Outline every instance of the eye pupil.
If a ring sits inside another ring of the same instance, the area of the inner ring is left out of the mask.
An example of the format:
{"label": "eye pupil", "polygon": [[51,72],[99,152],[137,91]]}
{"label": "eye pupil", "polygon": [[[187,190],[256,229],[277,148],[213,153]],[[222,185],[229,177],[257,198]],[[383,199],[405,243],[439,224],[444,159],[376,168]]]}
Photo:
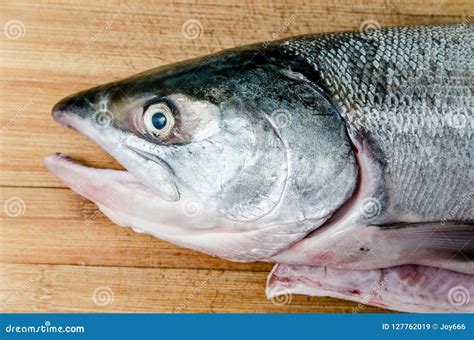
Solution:
{"label": "eye pupil", "polygon": [[154,127],[159,130],[163,129],[166,125],[167,123],[167,119],[164,113],[162,112],[157,112],[153,114],[151,119]]}

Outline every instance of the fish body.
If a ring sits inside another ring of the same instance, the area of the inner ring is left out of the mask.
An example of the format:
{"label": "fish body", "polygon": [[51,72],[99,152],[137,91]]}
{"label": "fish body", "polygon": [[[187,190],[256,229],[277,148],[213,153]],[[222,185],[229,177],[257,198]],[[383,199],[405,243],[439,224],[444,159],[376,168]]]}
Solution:
{"label": "fish body", "polygon": [[328,295],[404,311],[474,312],[474,299],[453,302],[453,295],[469,296],[474,293],[474,232],[472,202],[472,150],[474,58],[472,24],[383,29],[370,36],[355,32],[296,37],[268,44],[258,44],[226,51],[203,58],[150,70],[129,78],[87,90],[64,99],[54,107],[53,115],[60,123],[74,128],[99,144],[125,167],[125,171],[88,168],[60,154],[46,158],[47,167],[74,190],[95,202],[106,215],[119,225],[132,227],[177,244],[234,261],[269,261],[278,263],[268,278],[267,293],[269,297],[290,292],[312,295]]}

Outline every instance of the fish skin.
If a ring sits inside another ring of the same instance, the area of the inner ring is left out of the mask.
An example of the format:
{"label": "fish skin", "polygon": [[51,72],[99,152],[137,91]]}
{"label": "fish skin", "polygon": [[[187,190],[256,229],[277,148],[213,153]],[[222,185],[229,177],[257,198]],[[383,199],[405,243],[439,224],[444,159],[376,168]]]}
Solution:
{"label": "fish skin", "polygon": [[[474,25],[460,25],[430,26],[411,28],[388,28],[366,38],[359,33],[342,33],[319,37],[308,37],[292,40],[285,44],[285,52],[304,61],[318,73],[318,84],[326,89],[341,115],[376,151],[383,174],[383,186],[386,192],[377,197],[384,213],[373,218],[376,223],[389,223],[399,221],[402,215],[404,221],[440,221],[473,220],[472,201],[472,185],[474,181],[472,169],[472,152],[474,145],[472,137],[474,102],[473,98],[474,76]],[[458,207],[459,198],[467,198],[470,194],[471,202]],[[441,176],[447,172],[451,176]]]}
{"label": "fish skin", "polygon": [[[360,277],[356,271],[397,273],[400,267],[405,272],[415,268],[431,277],[436,273],[448,277],[450,270],[460,273],[449,284],[474,286],[473,246],[472,173],[473,82],[474,76],[473,25],[464,24],[382,29],[371,37],[355,32],[296,37],[264,45],[258,44],[147,71],[123,80],[103,85],[65,98],[54,107],[53,116],[61,124],[73,127],[103,147],[128,170],[124,172],[87,168],[58,155],[46,158],[47,167],[78,193],[94,201],[105,214],[119,225],[133,227],[179,245],[235,261],[265,260],[280,263],[277,271],[289,274],[284,280],[271,279],[276,286],[304,278],[319,277],[322,266],[341,276]],[[140,132],[134,123],[146,102],[157,95],[176,104],[181,126],[171,141],[156,141]],[[414,296],[422,296],[423,284],[394,285],[386,296],[384,307],[404,311],[474,311],[472,304],[461,307],[443,303],[437,308],[432,299],[410,300]],[[112,117],[110,124],[102,126],[93,120],[104,108]],[[426,294],[445,296],[448,286],[430,288]],[[321,290],[301,286],[293,292],[320,295]],[[194,215],[186,211],[187,201],[199,206],[199,213]],[[288,122],[281,124],[277,119],[281,113]],[[328,295],[352,299],[337,292]],[[364,301],[369,304],[380,305],[380,301]],[[266,288],[271,297],[276,291]],[[404,299],[393,299],[399,293]]]}
{"label": "fish skin", "polygon": [[[320,37],[305,37],[285,43],[289,54],[303,60],[317,72],[313,79],[328,92],[352,132],[356,131],[353,136],[354,144],[360,147],[359,166],[366,168],[361,173],[364,192],[358,200],[360,207],[354,207],[352,215],[346,214],[345,219],[314,233],[283,253],[279,253],[273,260],[296,265],[329,265],[323,261],[330,256],[332,266],[349,269],[355,267],[365,270],[412,263],[436,266],[461,272],[474,273],[472,258],[474,233],[472,223],[474,219],[472,155],[474,145],[472,137],[474,103],[472,94],[474,74],[473,41],[473,25],[444,26],[386,29],[368,40],[357,33],[342,33]],[[403,237],[413,236],[412,228],[389,230],[391,226],[401,226],[417,222],[426,242],[406,242],[400,247]],[[456,222],[465,222],[468,231],[462,239],[464,247],[455,245],[460,226]],[[443,242],[445,252],[426,248],[433,242]],[[373,207],[374,211],[364,211],[364,201]],[[345,248],[344,255],[330,249]],[[372,239],[379,240],[377,248],[370,244]],[[442,230],[443,237],[437,238],[436,233]],[[336,227],[339,232],[334,236]]]}

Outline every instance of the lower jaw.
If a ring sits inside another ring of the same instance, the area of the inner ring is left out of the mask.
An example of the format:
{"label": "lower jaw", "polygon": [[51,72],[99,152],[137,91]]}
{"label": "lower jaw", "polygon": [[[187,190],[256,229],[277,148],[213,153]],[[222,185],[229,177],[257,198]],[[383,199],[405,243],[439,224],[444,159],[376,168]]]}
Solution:
{"label": "lower jaw", "polygon": [[[268,258],[275,252],[304,237],[309,232],[305,230],[298,234],[288,225],[280,225],[250,228],[241,228],[231,225],[219,225],[218,220],[206,215],[203,202],[199,203],[202,211],[196,214],[186,212],[186,204],[190,201],[185,198],[178,201],[171,202],[164,200],[148,188],[127,171],[122,170],[98,169],[85,166],[62,154],[55,154],[46,158],[45,163],[49,170],[62,180],[66,185],[79,194],[92,201],[115,223],[125,227],[131,227],[178,245],[223,258],[241,262],[250,262]],[[279,237],[281,244],[272,240],[273,235],[278,235],[283,231],[288,231],[288,237]]]}

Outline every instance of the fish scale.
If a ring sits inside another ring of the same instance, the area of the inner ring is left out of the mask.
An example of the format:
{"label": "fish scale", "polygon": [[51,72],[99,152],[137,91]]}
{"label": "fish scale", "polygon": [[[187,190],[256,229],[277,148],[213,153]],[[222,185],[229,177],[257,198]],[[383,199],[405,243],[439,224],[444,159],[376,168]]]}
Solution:
{"label": "fish scale", "polygon": [[[473,143],[472,138],[474,61],[473,56],[473,25],[468,25],[381,29],[367,38],[360,32],[342,33],[304,37],[286,41],[283,45],[284,52],[301,60],[318,72],[321,84],[327,89],[344,119],[379,148],[384,161],[384,188],[387,192],[393,212],[400,216],[416,216],[417,220],[433,221],[446,217],[459,198],[467,195],[472,191],[473,177],[468,173],[471,166]],[[459,220],[474,219],[469,209],[473,202],[468,202],[450,218]],[[439,176],[447,172],[451,176]]]}

